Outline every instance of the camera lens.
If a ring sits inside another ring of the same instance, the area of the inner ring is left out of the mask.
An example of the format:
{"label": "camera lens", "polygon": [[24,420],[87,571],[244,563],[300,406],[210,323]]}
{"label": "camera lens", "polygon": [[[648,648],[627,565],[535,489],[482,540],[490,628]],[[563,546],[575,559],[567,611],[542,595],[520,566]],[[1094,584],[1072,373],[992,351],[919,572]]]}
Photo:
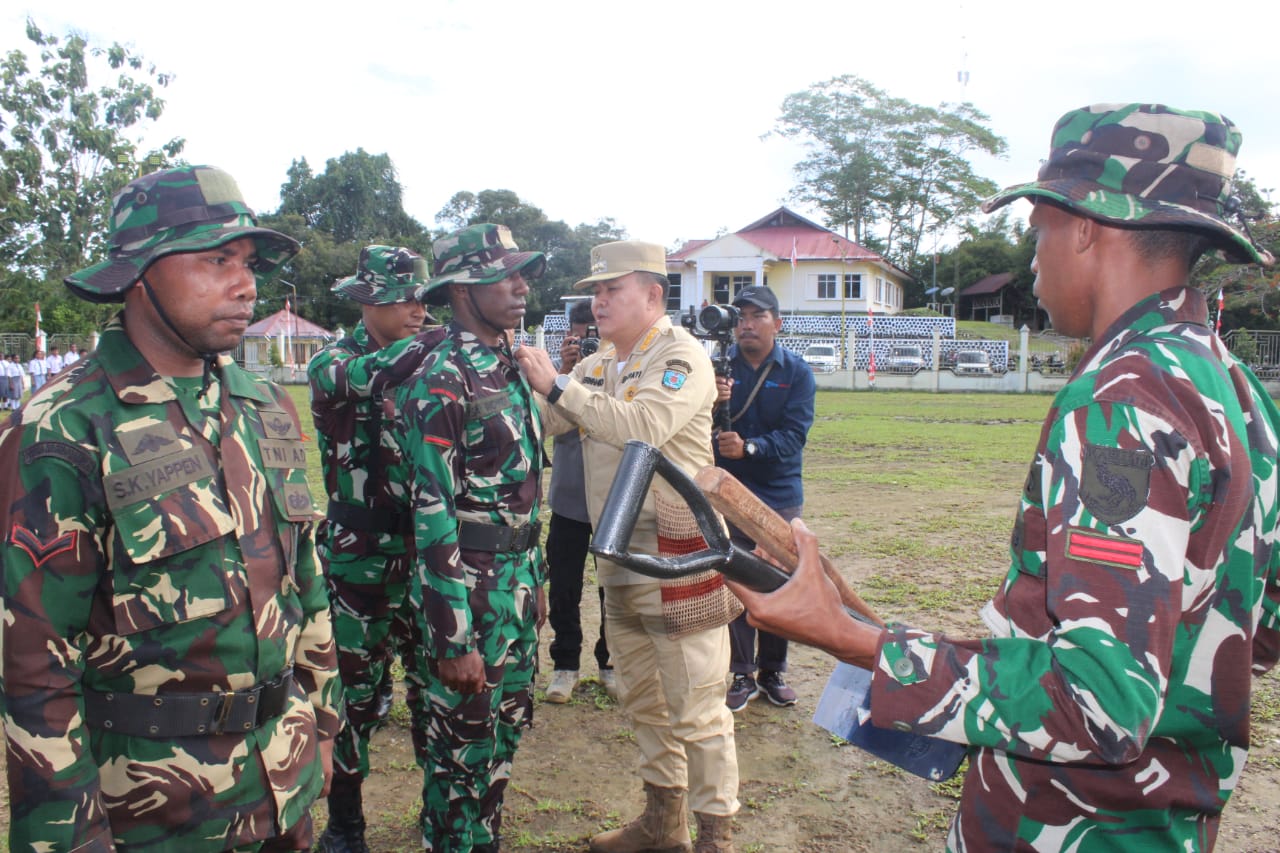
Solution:
{"label": "camera lens", "polygon": [[580,356],[585,358],[596,353],[599,348],[599,340],[595,338],[584,338],[579,341],[579,346]]}

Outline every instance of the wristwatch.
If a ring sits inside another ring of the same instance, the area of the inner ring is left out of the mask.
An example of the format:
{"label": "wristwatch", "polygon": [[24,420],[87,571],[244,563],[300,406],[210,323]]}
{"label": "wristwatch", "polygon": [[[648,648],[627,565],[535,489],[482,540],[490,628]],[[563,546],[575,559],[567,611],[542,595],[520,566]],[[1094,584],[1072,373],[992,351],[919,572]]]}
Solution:
{"label": "wristwatch", "polygon": [[568,387],[571,381],[570,375],[566,374],[559,374],[554,381],[552,388],[546,397],[548,403],[555,404]]}
{"label": "wristwatch", "polygon": [[745,455],[748,457],[755,457],[758,451],[758,447],[755,442],[750,440],[745,442],[744,449]]}

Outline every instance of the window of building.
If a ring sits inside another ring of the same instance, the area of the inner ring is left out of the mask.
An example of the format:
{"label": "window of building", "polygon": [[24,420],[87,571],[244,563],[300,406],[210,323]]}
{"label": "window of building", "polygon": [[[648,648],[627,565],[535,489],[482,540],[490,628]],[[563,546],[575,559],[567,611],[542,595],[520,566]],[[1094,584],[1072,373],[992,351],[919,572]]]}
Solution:
{"label": "window of building", "polygon": [[838,289],[838,276],[833,273],[822,273],[817,275],[817,299],[826,300],[833,300],[839,298]]}
{"label": "window of building", "polygon": [[844,299],[862,299],[862,278],[861,274],[852,274],[846,273],[844,276]]}
{"label": "window of building", "polygon": [[734,275],[732,278],[732,293],[735,298],[743,289],[752,285],[754,281],[754,275]]}
{"label": "window of building", "polygon": [[677,273],[669,273],[667,276],[670,283],[667,300],[667,310],[677,312],[681,311],[681,274]]}
{"label": "window of building", "polygon": [[712,303],[717,304],[727,304],[730,300],[730,277],[726,275],[717,275],[713,277],[713,284]]}

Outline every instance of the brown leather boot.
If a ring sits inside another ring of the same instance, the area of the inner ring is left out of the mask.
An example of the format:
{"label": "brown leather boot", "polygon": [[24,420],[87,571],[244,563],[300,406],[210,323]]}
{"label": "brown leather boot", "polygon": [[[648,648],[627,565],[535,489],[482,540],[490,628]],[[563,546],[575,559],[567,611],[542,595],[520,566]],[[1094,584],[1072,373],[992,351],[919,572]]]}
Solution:
{"label": "brown leather boot", "polygon": [[657,787],[645,782],[646,806],[642,814],[623,827],[594,836],[590,841],[590,852],[595,853],[691,853],[692,847],[686,817],[686,789]]}
{"label": "brown leather boot", "polygon": [[733,817],[727,816],[713,815],[695,812],[697,823],[697,833],[695,853],[734,853],[733,836]]}

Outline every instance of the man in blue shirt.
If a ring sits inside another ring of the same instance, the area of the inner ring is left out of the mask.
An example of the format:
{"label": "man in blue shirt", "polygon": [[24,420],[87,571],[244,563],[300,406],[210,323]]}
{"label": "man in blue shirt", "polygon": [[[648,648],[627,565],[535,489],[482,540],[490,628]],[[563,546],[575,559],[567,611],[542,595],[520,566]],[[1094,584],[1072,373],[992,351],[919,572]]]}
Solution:
{"label": "man in blue shirt", "polygon": [[[717,377],[717,405],[729,407],[730,430],[718,432],[714,441],[716,462],[788,521],[800,516],[803,504],[802,451],[813,422],[816,385],[811,370],[798,355],[774,343],[782,324],[777,297],[765,286],[745,287],[732,302],[741,312],[736,331],[737,344],[729,350],[731,377]],[[751,627],[744,612],[730,624],[732,682],[725,702],[734,713],[741,710],[762,691],[773,704],[785,707],[796,703],[796,694],[785,682],[787,640]],[[734,543],[750,550],[756,543],[731,524],[729,529]]]}

